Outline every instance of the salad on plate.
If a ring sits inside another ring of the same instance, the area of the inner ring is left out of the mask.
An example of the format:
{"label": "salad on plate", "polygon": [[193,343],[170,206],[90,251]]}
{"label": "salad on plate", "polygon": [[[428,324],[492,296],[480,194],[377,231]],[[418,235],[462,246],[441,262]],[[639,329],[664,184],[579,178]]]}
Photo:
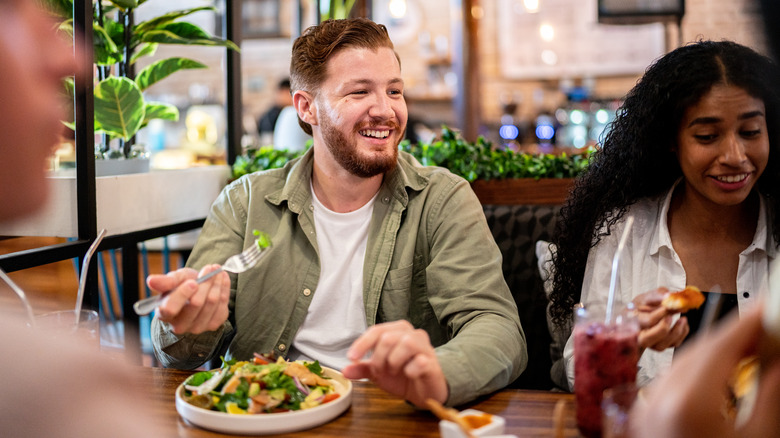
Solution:
{"label": "salad on plate", "polygon": [[303,361],[288,362],[282,358],[276,360],[271,356],[255,353],[253,361],[224,360],[220,369],[195,373],[184,382],[183,399],[188,403],[201,408],[231,414],[265,414],[310,409],[338,399],[340,395],[331,379],[323,374],[323,370],[318,361],[311,362]]}

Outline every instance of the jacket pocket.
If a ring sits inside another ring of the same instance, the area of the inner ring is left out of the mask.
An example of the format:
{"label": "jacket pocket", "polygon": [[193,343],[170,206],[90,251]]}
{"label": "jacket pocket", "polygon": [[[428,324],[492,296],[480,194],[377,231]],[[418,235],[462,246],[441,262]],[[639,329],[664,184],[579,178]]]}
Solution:
{"label": "jacket pocket", "polygon": [[380,302],[379,317],[379,321],[393,321],[402,319],[409,320],[409,313],[411,297],[410,298],[413,275],[413,264],[389,271],[386,276],[383,284]]}

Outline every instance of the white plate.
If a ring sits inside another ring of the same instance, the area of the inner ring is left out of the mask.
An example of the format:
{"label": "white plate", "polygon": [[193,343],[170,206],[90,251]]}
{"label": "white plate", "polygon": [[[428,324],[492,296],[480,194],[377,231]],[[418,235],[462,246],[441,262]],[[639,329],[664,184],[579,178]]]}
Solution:
{"label": "white plate", "polygon": [[352,394],[352,382],[334,369],[322,367],[324,375],[333,379],[334,389],[342,396],[330,402],[307,410],[293,411],[278,413],[241,415],[231,414],[200,408],[186,402],[183,397],[184,387],[183,382],[176,390],[175,402],[178,413],[185,419],[195,425],[213,431],[236,434],[275,434],[299,431],[312,428],[325,423],[337,417],[351,406]]}

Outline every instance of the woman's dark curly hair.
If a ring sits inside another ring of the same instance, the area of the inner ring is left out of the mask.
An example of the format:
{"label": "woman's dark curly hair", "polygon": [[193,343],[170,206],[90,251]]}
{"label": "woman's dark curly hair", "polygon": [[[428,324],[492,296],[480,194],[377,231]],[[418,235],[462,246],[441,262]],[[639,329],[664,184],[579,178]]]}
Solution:
{"label": "woman's dark curly hair", "polygon": [[[603,141],[603,145],[595,154],[588,168],[575,182],[575,186],[562,209],[553,240],[557,247],[553,255],[554,272],[550,311],[552,321],[561,328],[570,325],[574,303],[579,302],[588,253],[636,201],[665,193],[682,174],[674,152],[679,126],[686,109],[697,103],[713,86],[721,84],[739,87],[764,102],[770,150],[768,165],[757,184],[757,189],[768,198],[770,211],[774,213],[775,201],[780,193],[780,158],[778,138],[780,134],[780,99],[777,93],[778,75],[774,62],[749,48],[729,41],[699,41],[673,50],[653,63],[626,97]],[[773,215],[774,240],[780,241],[780,217]]]}

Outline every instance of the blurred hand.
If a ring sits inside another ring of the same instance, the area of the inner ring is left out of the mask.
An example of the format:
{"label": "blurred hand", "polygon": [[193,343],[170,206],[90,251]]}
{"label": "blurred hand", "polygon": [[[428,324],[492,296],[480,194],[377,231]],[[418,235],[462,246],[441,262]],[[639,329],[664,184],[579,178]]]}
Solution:
{"label": "blurred hand", "polygon": [[218,329],[227,319],[229,314],[228,305],[230,294],[230,280],[226,272],[222,272],[201,284],[197,284],[195,280],[199,275],[204,275],[219,268],[219,265],[208,265],[202,269],[200,273],[190,268],[183,268],[164,275],[150,275],[147,279],[148,286],[154,291],[160,293],[169,290],[173,291],[158,305],[157,316],[161,321],[169,323],[176,334],[190,333],[197,334]]}
{"label": "blurred hand", "polygon": [[[385,391],[403,398],[421,408],[426,408],[425,399],[430,398],[445,404],[449,394],[447,383],[428,335],[424,330],[414,328],[409,322],[402,320],[372,326],[354,342],[347,354],[347,358],[353,362],[341,371],[347,378],[354,379],[368,378]],[[369,358],[364,358],[368,352],[372,353]]]}
{"label": "blurred hand", "polygon": [[755,306],[740,318],[735,314],[714,330],[692,344],[683,348],[675,358],[671,369],[647,388],[645,401],[636,404],[631,413],[630,423],[631,437],[734,437],[738,436],[757,437],[780,436],[780,359],[770,358],[768,367],[761,370],[757,400],[751,416],[740,429],[736,427],[733,420],[724,415],[728,384],[740,360],[755,353],[763,333],[761,326],[761,306]]}
{"label": "blurred hand", "polygon": [[671,347],[679,347],[690,331],[687,320],[683,315],[675,322],[672,314],[660,304],[664,295],[669,290],[662,287],[657,289],[643,293],[634,298],[633,303],[636,309],[640,330],[638,341],[640,352],[648,347],[659,352]]}

